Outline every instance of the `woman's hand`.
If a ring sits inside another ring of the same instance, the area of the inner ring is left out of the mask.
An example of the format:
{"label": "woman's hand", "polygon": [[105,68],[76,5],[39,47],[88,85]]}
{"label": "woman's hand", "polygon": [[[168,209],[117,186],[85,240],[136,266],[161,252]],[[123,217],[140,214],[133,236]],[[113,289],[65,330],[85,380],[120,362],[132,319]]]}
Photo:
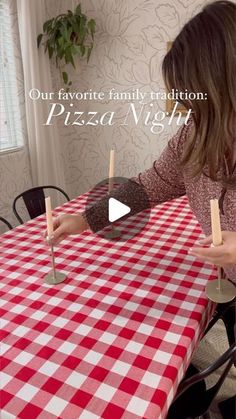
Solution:
{"label": "woman's hand", "polygon": [[[223,244],[215,247],[210,247],[206,248],[200,247],[194,247],[189,250],[189,254],[196,256],[200,260],[214,264],[214,265],[223,267],[229,265],[236,265],[236,232],[224,231],[222,233]],[[208,236],[208,237],[198,242],[201,245],[211,245],[212,241],[212,236]]]}
{"label": "woman's hand", "polygon": [[[62,241],[64,239],[69,235],[79,234],[89,228],[89,227],[82,214],[78,214],[76,215],[63,215],[56,218],[53,222],[53,236],[48,240],[51,244],[55,245]],[[45,232],[45,237],[47,236],[47,232]]]}

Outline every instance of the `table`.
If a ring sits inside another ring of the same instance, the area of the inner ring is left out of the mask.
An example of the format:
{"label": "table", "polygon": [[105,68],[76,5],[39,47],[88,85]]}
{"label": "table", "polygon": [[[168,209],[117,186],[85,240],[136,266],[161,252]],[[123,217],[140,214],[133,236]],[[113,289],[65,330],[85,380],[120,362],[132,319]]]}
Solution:
{"label": "table", "polygon": [[[188,255],[188,250],[201,235],[201,230],[189,207],[186,196],[153,208],[148,225],[135,237],[127,242],[109,242],[89,232],[68,238],[57,249],[57,268],[68,273],[67,281],[53,287],[44,282],[43,277],[50,269],[50,260],[47,247],[42,237],[46,219],[42,216],[1,236],[0,267],[1,317],[2,339],[1,384],[2,388],[1,397],[2,418],[44,419],[63,418],[75,419],[115,418],[132,419],[137,418],[164,419],[201,335],[212,314],[215,306],[206,299],[205,288],[207,281],[215,276],[212,266],[196,261],[193,256]],[[66,204],[54,212],[73,213],[84,208],[87,196],[82,196]]]}

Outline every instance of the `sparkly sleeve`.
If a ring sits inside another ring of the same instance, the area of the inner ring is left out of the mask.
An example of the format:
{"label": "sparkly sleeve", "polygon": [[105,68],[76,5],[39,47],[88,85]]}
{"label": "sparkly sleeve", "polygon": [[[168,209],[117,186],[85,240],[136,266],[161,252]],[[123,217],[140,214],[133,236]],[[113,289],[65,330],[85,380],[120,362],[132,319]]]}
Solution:
{"label": "sparkly sleeve", "polygon": [[[144,172],[140,173],[138,177],[131,179],[126,183],[115,190],[110,194],[95,203],[85,210],[84,215],[92,231],[96,232],[109,225],[108,214],[108,201],[110,197],[114,197],[131,208],[130,216],[143,210],[161,203],[181,196],[185,194],[185,185],[181,169],[179,165],[184,143],[190,129],[190,125],[185,125],[180,128],[175,136],[171,139],[159,158],[154,162],[152,167]],[[145,192],[143,195],[142,190]]]}

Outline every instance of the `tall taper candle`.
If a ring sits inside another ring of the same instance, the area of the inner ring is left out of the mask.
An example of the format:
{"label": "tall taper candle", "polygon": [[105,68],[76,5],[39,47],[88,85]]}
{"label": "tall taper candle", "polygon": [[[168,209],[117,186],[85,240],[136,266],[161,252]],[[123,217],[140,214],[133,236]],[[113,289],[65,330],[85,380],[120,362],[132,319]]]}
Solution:
{"label": "tall taper candle", "polygon": [[45,198],[45,205],[46,213],[47,229],[47,233],[48,237],[51,237],[53,233],[53,219],[52,214],[51,201],[50,197],[46,197],[48,198]]}
{"label": "tall taper candle", "polygon": [[113,188],[113,184],[114,170],[114,164],[115,152],[114,150],[110,150],[110,157],[109,174],[109,192],[111,192]]}
{"label": "tall taper candle", "polygon": [[[222,279],[222,269],[219,265],[217,268],[218,272],[218,276],[216,280],[210,281],[207,284],[206,289],[206,293],[209,299],[217,303],[225,303],[231,301],[235,298],[236,294],[235,287],[231,282],[226,279]],[[223,244],[223,240],[222,235],[220,219],[219,204],[217,199],[212,199],[214,200],[210,200],[211,215],[212,237],[212,242],[213,246],[219,246]]]}
{"label": "tall taper candle", "polygon": [[211,199],[213,200],[210,200],[211,213],[211,217],[212,237],[212,242],[214,246],[218,246],[222,244],[222,235],[220,219],[219,206],[218,200],[216,199]]}

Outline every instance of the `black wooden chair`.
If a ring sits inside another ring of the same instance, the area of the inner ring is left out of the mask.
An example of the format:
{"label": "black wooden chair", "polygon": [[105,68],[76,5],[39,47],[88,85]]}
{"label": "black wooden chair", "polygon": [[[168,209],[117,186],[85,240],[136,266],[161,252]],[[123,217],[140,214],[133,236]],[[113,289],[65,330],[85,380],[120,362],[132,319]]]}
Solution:
{"label": "black wooden chair", "polygon": [[[191,364],[188,369],[184,378],[179,385],[176,396],[168,412],[167,419],[176,419],[199,418],[208,419],[209,415],[208,412],[214,399],[219,391],[231,368],[236,361],[236,343],[234,338],[234,342],[227,351],[218,358],[214,363],[204,370],[200,372]],[[225,365],[224,369],[216,383],[207,389],[206,387],[205,378],[224,365]],[[230,308],[228,308],[229,312]]]}
{"label": "black wooden chair", "polygon": [[44,191],[48,189],[49,190],[53,190],[58,192],[62,194],[67,201],[70,200],[68,195],[60,188],[52,185],[43,186],[35,187],[25,191],[20,194],[14,199],[13,206],[13,211],[16,217],[21,224],[24,222],[17,209],[17,204],[20,199],[23,199],[26,208],[31,219],[32,219],[44,213],[45,213],[45,195]]}
{"label": "black wooden chair", "polygon": [[221,401],[218,405],[221,415],[223,419],[235,419],[236,417],[236,395],[225,400]]}
{"label": "black wooden chair", "polygon": [[[233,344],[229,349],[214,362],[211,366],[200,372],[191,364],[188,369],[184,380],[180,383],[176,397],[170,408],[166,419],[176,419],[199,418],[208,419],[209,415],[208,412],[213,401],[220,389],[223,383],[226,378],[231,367],[234,363],[236,359],[236,344]],[[215,385],[207,389],[206,388],[205,378],[224,365],[227,364]]]}
{"label": "black wooden chair", "polygon": [[230,301],[232,302],[221,304],[217,304],[216,310],[206,329],[204,333],[204,337],[207,334],[210,329],[214,326],[216,322],[220,319],[222,320],[225,326],[228,340],[230,347],[236,340],[235,332],[236,322],[236,300]]}
{"label": "black wooden chair", "polygon": [[13,228],[12,226],[5,218],[1,217],[0,218],[0,222],[2,222],[6,227],[7,225],[7,227],[9,230]]}

